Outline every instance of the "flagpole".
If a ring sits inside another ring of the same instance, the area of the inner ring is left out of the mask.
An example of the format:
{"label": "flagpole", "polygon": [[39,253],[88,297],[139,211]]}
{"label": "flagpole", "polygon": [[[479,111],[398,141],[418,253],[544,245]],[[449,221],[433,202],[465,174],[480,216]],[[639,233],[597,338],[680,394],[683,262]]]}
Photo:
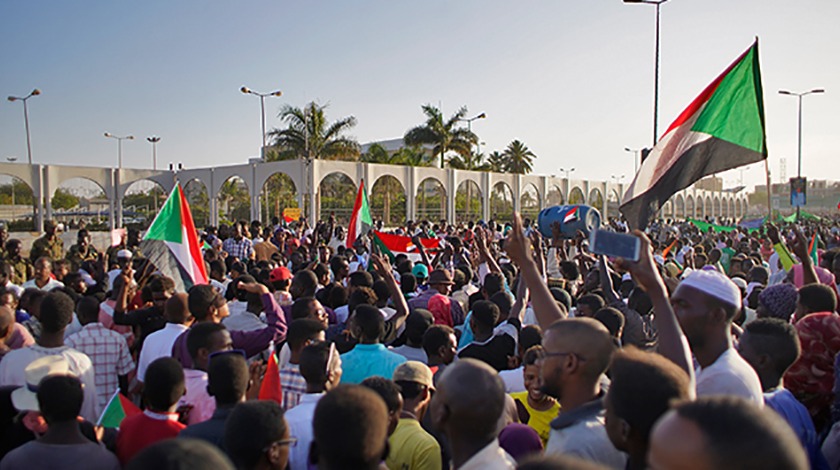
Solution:
{"label": "flagpole", "polygon": [[772,190],[769,166],[768,159],[765,158],[764,162],[765,164],[766,181],[767,187],[767,192],[768,214],[768,218],[766,223],[773,223],[772,213],[772,209],[771,196]]}

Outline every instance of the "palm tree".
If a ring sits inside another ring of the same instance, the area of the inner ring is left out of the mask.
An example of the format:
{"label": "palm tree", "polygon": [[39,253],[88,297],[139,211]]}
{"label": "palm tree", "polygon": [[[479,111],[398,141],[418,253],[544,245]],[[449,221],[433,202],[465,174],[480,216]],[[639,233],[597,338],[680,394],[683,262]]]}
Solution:
{"label": "palm tree", "polygon": [[532,171],[533,160],[536,156],[525,144],[518,140],[513,140],[503,152],[506,162],[505,170],[511,173],[526,174]]}
{"label": "palm tree", "polygon": [[449,158],[449,167],[454,169],[474,171],[490,171],[491,169],[490,164],[484,161],[484,154],[472,152],[467,156],[457,156]]}
{"label": "palm tree", "polygon": [[269,152],[269,159],[284,160],[306,157],[316,159],[357,161],[360,153],[358,142],[353,138],[342,135],[357,124],[355,116],[345,117],[331,123],[327,121],[325,113],[326,105],[320,105],[311,101],[304,109],[286,105],[280,110],[279,117],[288,124],[286,129],[275,129],[269,132],[275,152]]}
{"label": "palm tree", "polygon": [[394,155],[399,163],[404,165],[418,167],[427,167],[431,166],[430,157],[422,147],[413,144],[412,146],[400,148]]}
{"label": "palm tree", "polygon": [[478,140],[476,135],[469,130],[458,126],[458,122],[464,119],[468,111],[466,107],[462,107],[448,119],[444,120],[442,113],[438,108],[431,105],[423,105],[422,109],[427,118],[424,124],[413,128],[407,131],[404,137],[405,143],[409,145],[419,145],[426,144],[433,145],[433,155],[440,155],[441,168],[444,167],[445,156],[447,152],[452,151],[464,156],[469,155],[473,146]]}

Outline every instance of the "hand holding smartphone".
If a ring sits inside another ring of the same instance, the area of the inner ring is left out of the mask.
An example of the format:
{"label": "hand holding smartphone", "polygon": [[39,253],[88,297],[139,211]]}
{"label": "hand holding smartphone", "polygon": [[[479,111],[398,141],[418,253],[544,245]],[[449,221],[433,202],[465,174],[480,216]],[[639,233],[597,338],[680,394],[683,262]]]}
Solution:
{"label": "hand holding smartphone", "polygon": [[596,255],[604,255],[614,258],[622,258],[626,260],[634,262],[639,261],[641,248],[641,240],[634,235],[603,230],[593,230],[590,235],[589,250]]}

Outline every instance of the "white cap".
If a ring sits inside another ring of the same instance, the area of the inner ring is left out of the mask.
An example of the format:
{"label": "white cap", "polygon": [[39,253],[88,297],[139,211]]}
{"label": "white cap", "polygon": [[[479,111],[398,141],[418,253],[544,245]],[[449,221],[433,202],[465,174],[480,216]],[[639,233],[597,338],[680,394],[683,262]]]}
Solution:
{"label": "white cap", "polygon": [[44,378],[54,375],[73,375],[69,370],[69,363],[63,356],[57,355],[51,355],[39,358],[27,365],[24,372],[26,382],[24,386],[13,391],[11,395],[12,403],[17,410],[22,411],[40,411],[37,399],[37,391],[40,383]]}
{"label": "white cap", "polygon": [[736,277],[732,278],[733,283],[737,286],[742,290],[747,290],[748,286],[747,282],[743,279],[739,277]]}
{"label": "white cap", "polygon": [[126,249],[123,249],[118,251],[117,256],[118,258],[122,258],[131,259],[133,255],[131,251]]}
{"label": "white cap", "polygon": [[738,286],[729,278],[723,274],[716,271],[706,270],[696,270],[684,278],[680,285],[690,287],[700,291],[723,302],[736,307],[740,309],[742,305],[742,295]]}

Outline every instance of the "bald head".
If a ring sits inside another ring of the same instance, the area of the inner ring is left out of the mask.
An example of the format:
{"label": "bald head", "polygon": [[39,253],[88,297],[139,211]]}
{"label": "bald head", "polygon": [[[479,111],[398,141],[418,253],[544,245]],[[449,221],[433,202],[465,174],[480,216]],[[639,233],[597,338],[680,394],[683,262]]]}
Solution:
{"label": "bald head", "polygon": [[184,293],[176,293],[166,301],[164,308],[164,316],[168,323],[182,324],[186,323],[190,315],[188,303],[188,294]]}
{"label": "bald head", "polygon": [[497,428],[497,424],[505,405],[505,387],[496,370],[483,362],[466,358],[458,361],[446,368],[437,385],[437,389],[431,405],[433,422],[438,429],[442,430],[452,439],[467,438],[472,439],[481,438],[494,439]]}
{"label": "bald head", "polygon": [[585,377],[596,381],[608,368],[615,347],[608,329],[599,321],[589,318],[572,318],[555,322],[547,330],[544,336],[543,343],[549,353],[557,352],[572,353],[580,359],[582,364],[582,371]]}
{"label": "bald head", "polygon": [[0,306],[0,335],[4,335],[8,328],[14,323],[15,319],[14,312],[10,307],[6,306]]}

